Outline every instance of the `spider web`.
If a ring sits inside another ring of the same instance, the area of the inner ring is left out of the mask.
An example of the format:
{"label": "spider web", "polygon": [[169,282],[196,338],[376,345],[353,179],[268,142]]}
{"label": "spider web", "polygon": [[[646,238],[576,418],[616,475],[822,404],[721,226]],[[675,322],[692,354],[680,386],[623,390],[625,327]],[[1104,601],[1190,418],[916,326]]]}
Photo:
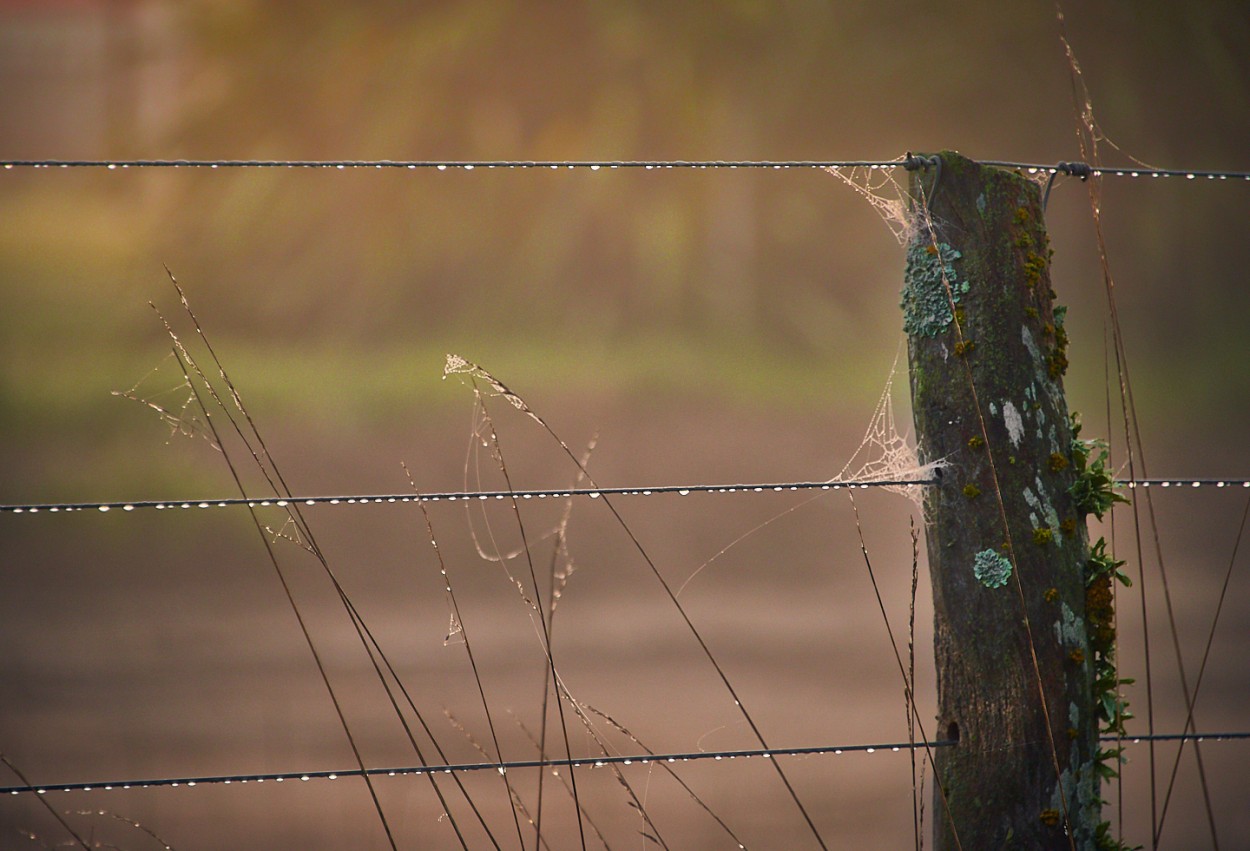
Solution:
{"label": "spider web", "polygon": [[924,482],[932,478],[946,463],[940,459],[922,465],[910,440],[910,431],[901,435],[896,426],[893,405],[893,384],[897,371],[901,350],[896,356],[862,442],[834,480],[849,482],[889,480],[900,481],[916,481],[917,484],[885,485],[884,490],[903,495],[922,508],[925,489]]}
{"label": "spider web", "polygon": [[863,198],[878,214],[900,245],[905,244],[911,239],[917,229],[916,223],[908,210],[907,194],[904,187],[894,175],[899,169],[862,166],[848,168],[827,168],[827,172],[848,186]]}

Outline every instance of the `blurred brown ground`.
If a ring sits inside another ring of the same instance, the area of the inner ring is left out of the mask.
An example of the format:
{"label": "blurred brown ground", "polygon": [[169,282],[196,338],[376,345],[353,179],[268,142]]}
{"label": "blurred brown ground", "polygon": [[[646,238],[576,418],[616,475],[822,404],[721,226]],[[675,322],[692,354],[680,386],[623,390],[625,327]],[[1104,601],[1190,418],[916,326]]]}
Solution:
{"label": "blurred brown ground", "polygon": [[[178,317],[162,262],[182,281],[296,492],[403,492],[403,460],[425,491],[462,488],[472,400],[468,388],[439,378],[446,351],[476,359],[515,389],[576,449],[599,434],[591,471],[606,485],[825,479],[855,452],[899,345],[902,251],[863,199],[822,172],[20,171],[0,176],[0,502],[229,496],[222,458],[201,442],[173,439],[140,406],[111,397],[162,362],[168,344],[146,301]],[[1050,7],[971,3],[939,15],[916,4],[535,5],[485,1],[432,8],[400,4],[0,3],[0,157],[892,159],[908,149],[954,148],[979,159],[1077,159],[1065,68]],[[0,749],[36,782],[347,768],[352,758],[255,532],[238,510],[0,517]],[[902,689],[863,565],[847,495],[835,492],[779,518],[711,564],[680,598],[775,747],[906,740]],[[1151,473],[1248,477],[1242,425],[1250,408],[1242,253],[1250,198],[1243,183],[1108,179],[1103,190],[1107,238]],[[573,694],[616,717],[656,752],[754,746],[723,689],[604,505],[586,499],[574,509],[569,542],[578,566],[556,616],[556,663]],[[1165,166],[1247,169],[1249,23],[1234,2],[1179,9],[1097,2],[1069,12],[1069,27],[1102,124],[1128,154]],[[344,585],[390,654],[454,762],[479,756],[442,718],[446,706],[480,742],[490,738],[461,644],[445,645],[448,610],[417,511],[393,507],[309,508],[308,516]],[[382,848],[385,843],[362,783],[348,780],[50,796],[57,810],[104,810],[144,822],[176,848]],[[439,504],[430,513],[453,576],[506,757],[534,754],[508,713],[536,728],[544,662],[516,591],[474,552],[463,507]],[[794,758],[782,763],[832,846],[893,848],[912,843],[910,762],[904,752]],[[1107,423],[1103,291],[1084,188],[1070,180],[1056,186],[1048,212],[1059,298],[1070,305],[1069,403],[1122,454],[1121,426]],[[1186,668],[1193,681],[1244,503],[1242,494],[1207,489],[1154,495]],[[802,495],[619,498],[628,524],[676,585],[738,536],[807,499]],[[324,580],[293,546],[280,550],[370,766],[414,761]],[[805,829],[766,762],[683,765],[682,775],[752,848],[803,847]],[[1201,728],[1245,730],[1250,678],[1237,654],[1250,622],[1244,576],[1234,574],[1198,705]],[[911,559],[907,500],[875,491],[856,497],[896,636],[905,634]],[[725,848],[728,840],[667,776],[633,765],[627,771],[671,848]],[[516,487],[566,487],[576,471],[532,422],[496,404],[501,440]],[[1222,845],[1250,846],[1244,742],[1202,750]],[[396,778],[376,783],[403,848],[456,847],[426,781]],[[1178,732],[1184,716],[1155,558],[1145,559],[1157,731]],[[578,774],[591,815],[616,847],[634,842],[641,822],[603,769]],[[1168,815],[1164,847],[1204,847],[1210,842],[1196,772],[1187,756]],[[67,839],[31,799],[0,799],[0,849]],[[1141,745],[1129,748],[1122,803],[1126,839],[1149,843],[1149,758]],[[1135,731],[1146,731],[1139,580],[1120,608]],[[932,717],[931,616],[922,564],[916,635],[922,705]],[[504,843],[514,833],[498,775],[465,778]],[[84,834],[131,849],[151,846],[147,837],[106,816],[71,816]],[[548,789],[543,825],[555,849],[575,843],[569,799]],[[488,521],[505,549],[517,539],[507,507],[492,505]],[[549,528],[560,506],[525,504],[527,533]],[[1117,547],[1139,577],[1127,511],[1116,522]],[[533,806],[535,774],[514,772],[518,791]],[[1174,748],[1157,749],[1162,791]],[[166,366],[145,392],[174,385]],[[594,753],[584,734],[571,733],[575,752]],[[899,423],[910,419],[898,378]]]}

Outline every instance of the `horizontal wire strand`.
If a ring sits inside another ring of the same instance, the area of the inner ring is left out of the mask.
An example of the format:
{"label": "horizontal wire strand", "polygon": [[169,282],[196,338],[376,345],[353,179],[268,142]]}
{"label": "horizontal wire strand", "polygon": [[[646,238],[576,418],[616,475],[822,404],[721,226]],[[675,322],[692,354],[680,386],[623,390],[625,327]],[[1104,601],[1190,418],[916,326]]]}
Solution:
{"label": "horizontal wire strand", "polygon": [[[659,754],[641,754],[563,759],[451,764],[381,768],[221,775],[0,787],[0,795],[18,795],[28,793],[110,791],[144,788],[243,783],[282,782],[292,780],[336,779],[364,776],[408,776],[439,773],[516,770],[538,768],[596,768],[611,765],[645,765],[662,762],[720,761],[761,757],[835,755],[858,752],[871,754],[880,751],[897,752],[928,748],[954,747],[959,743],[953,740],[941,740],[933,742],[905,742],[743,750],[707,751]],[[1158,734],[1126,737],[1102,736],[1099,741],[1127,745],[1150,741],[1171,741],[1224,742],[1250,739],[1250,732]]]}
{"label": "horizontal wire strand", "polygon": [[292,497],[288,499],[268,498],[237,498],[215,499],[12,504],[0,505],[0,513],[69,512],[91,510],[106,512],[112,510],[218,508],[237,506],[256,507],[327,504],[332,505],[423,502],[520,499],[533,499],[612,496],[648,496],[660,494],[721,493],[751,493],[884,487],[901,487],[935,484],[935,479],[885,479],[881,480],[732,484],[666,485],[647,487],[622,487],[497,491],[476,491],[408,494],[380,494]]}
{"label": "horizontal wire strand", "polygon": [[512,761],[493,763],[471,763],[383,768],[296,772],[245,774],[83,783],[28,785],[0,787],[0,795],[14,795],[32,792],[42,794],[51,791],[83,791],[202,785],[291,780],[332,779],[363,776],[395,776],[458,772],[499,771],[548,767],[593,768],[615,765],[686,762],[710,760],[719,761],[760,757],[829,755],[856,752],[897,751],[934,747],[955,746],[954,740],[933,742],[908,742],[763,749],[589,757],[584,758]]}
{"label": "horizontal wire strand", "polygon": [[[189,499],[7,504],[0,505],[0,514],[65,513],[94,510],[102,512],[119,511],[222,508],[238,506],[259,507],[285,507],[292,504],[311,505],[351,505],[423,502],[520,499],[616,496],[649,496],[663,494],[715,493],[720,494],[907,487],[935,485],[937,479],[883,479],[879,480],[736,484],[666,485],[643,487],[622,487],[501,491],[474,491],[427,493],[300,496],[287,499],[264,498]],[[1154,478],[1131,480],[1118,480],[1116,484],[1131,490],[1139,488],[1250,488],[1250,479],[1182,478]]]}
{"label": "horizontal wire strand", "polygon": [[[136,168],[191,168],[196,169],[243,168],[368,169],[553,169],[645,169],[848,169],[861,168],[876,169],[915,168],[916,160],[908,158],[889,160],[521,160],[282,160],[166,159],[90,160],[30,159],[0,161],[0,166],[7,170],[19,168],[101,168],[110,170]],[[1216,180],[1250,180],[1250,171],[1228,170],[1093,167],[1083,163],[1045,164],[986,159],[985,165],[1023,170],[1036,174],[1067,174],[1080,177],[1097,176],[1203,179]]]}

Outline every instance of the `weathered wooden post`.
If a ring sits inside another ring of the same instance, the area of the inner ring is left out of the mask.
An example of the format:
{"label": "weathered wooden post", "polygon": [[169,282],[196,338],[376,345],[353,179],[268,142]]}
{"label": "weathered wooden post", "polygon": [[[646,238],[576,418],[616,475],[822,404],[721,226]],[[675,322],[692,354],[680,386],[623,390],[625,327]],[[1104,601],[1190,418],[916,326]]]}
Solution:
{"label": "weathered wooden post", "polygon": [[1020,174],[975,163],[955,153],[944,152],[910,174],[913,234],[908,246],[902,305],[909,344],[910,382],[921,462],[942,461],[938,485],[929,488],[925,506],[926,543],[934,598],[939,737],[958,739],[958,745],[935,751],[938,782],[933,805],[937,849],[969,849],[1094,847],[1100,812],[1092,659],[1086,624],[1086,564],[1089,548],[1084,516],[1070,490],[1076,478],[1072,428],[1061,380],[1066,367],[1063,309],[1054,306],[1049,273],[1049,251],[1038,185]]}

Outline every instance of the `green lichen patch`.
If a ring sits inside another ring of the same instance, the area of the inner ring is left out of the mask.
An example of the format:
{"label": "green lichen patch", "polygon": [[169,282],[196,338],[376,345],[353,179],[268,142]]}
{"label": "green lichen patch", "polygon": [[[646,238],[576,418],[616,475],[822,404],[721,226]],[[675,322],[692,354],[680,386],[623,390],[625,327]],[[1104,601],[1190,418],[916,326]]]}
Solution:
{"label": "green lichen patch", "polygon": [[987,549],[976,554],[974,558],[973,571],[977,580],[987,588],[998,588],[1004,586],[1008,581],[1012,572],[1012,565],[1009,559],[997,552]]}
{"label": "green lichen patch", "polygon": [[968,280],[960,280],[954,265],[962,258],[962,253],[946,243],[932,244],[919,239],[911,242],[907,250],[905,280],[901,305],[904,316],[904,329],[907,334],[935,337],[947,330],[954,319],[952,303],[957,304],[970,289]]}

